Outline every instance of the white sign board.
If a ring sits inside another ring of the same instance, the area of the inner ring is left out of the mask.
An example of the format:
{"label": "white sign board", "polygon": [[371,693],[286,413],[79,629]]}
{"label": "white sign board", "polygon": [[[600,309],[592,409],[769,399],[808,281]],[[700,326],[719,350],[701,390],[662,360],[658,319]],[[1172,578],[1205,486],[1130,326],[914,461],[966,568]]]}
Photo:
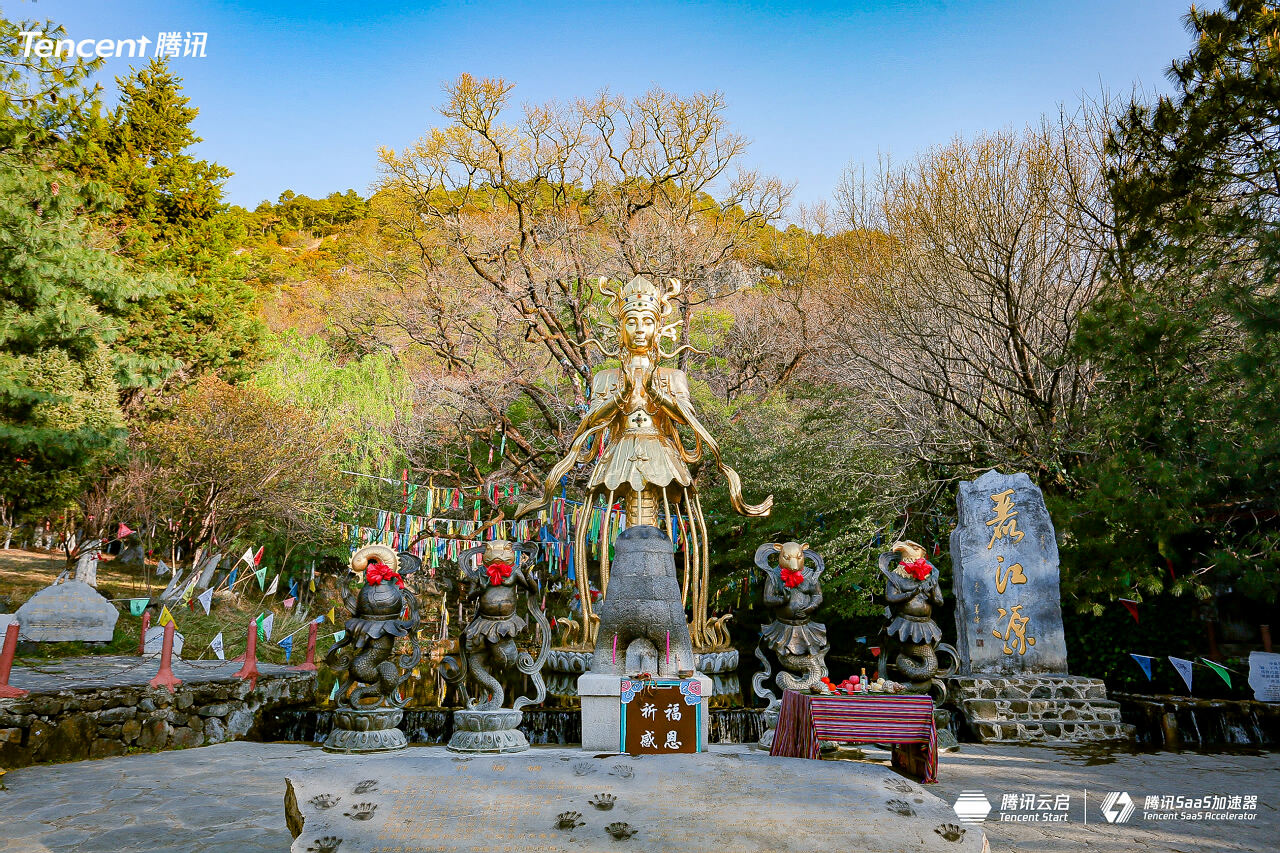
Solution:
{"label": "white sign board", "polygon": [[1266,702],[1280,702],[1280,654],[1254,651],[1250,653],[1248,683],[1254,691],[1256,700]]}

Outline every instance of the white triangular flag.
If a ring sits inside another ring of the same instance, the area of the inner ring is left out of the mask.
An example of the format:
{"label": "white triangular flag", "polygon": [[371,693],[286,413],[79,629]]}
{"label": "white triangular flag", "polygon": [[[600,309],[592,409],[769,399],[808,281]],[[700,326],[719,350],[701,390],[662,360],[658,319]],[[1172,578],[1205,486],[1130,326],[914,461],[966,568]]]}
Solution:
{"label": "white triangular flag", "polygon": [[262,620],[261,625],[263,631],[267,639],[269,640],[271,636],[274,622],[274,613],[267,615],[265,619]]}
{"label": "white triangular flag", "polygon": [[208,588],[196,598],[203,608],[206,615],[209,615],[213,593],[213,588]]}
{"label": "white triangular flag", "polygon": [[223,637],[222,631],[220,632],[212,639],[211,646],[214,653],[219,660],[225,660],[224,654]]}
{"label": "white triangular flag", "polygon": [[170,568],[163,560],[159,560],[157,568],[157,577],[163,576],[170,572]]}
{"label": "white triangular flag", "polygon": [[273,579],[271,583],[266,591],[266,595],[274,595],[278,589],[279,573]]}
{"label": "white triangular flag", "polygon": [[1192,690],[1193,668],[1194,662],[1190,660],[1179,658],[1172,656],[1167,657],[1187,685],[1189,694]]}
{"label": "white triangular flag", "polygon": [[253,567],[254,555],[252,549],[250,548],[241,556],[240,560],[246,562],[251,567]]}

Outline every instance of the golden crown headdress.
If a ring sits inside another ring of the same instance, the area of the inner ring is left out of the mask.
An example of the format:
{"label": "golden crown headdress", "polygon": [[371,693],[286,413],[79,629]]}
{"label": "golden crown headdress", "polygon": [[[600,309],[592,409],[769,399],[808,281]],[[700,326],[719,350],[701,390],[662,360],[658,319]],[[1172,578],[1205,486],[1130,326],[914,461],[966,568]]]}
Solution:
{"label": "golden crown headdress", "polygon": [[[669,300],[680,292],[680,283],[671,279],[671,288],[665,293],[643,276],[636,276],[625,285],[620,292],[614,294],[614,303],[620,303],[616,316],[622,316],[629,312],[640,310],[648,310],[659,316],[666,316],[674,309]],[[602,292],[609,293],[602,284]]]}

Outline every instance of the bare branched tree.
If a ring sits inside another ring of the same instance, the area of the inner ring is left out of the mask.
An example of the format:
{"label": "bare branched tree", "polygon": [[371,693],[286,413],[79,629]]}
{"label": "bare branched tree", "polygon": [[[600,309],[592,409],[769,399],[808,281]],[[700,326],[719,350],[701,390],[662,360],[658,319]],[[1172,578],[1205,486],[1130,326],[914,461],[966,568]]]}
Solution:
{"label": "bare branched tree", "polygon": [[[463,76],[447,88],[446,123],[402,151],[382,150],[383,175],[373,208],[380,222],[378,239],[349,266],[348,310],[335,322],[350,338],[379,331],[410,360],[420,364],[433,411],[453,410],[455,435],[504,436],[510,466],[506,474],[534,483],[548,463],[563,453],[598,359],[588,346],[601,305],[594,283],[601,276],[624,280],[641,273],[684,281],[681,308],[687,320],[697,306],[734,291],[733,280],[720,273],[744,244],[783,212],[789,189],[749,171],[732,171],[747,145],[727,128],[724,99],[716,93],[680,97],[657,89],[633,100],[605,93],[569,104],[526,105],[512,123],[506,123],[512,84]],[[527,414],[519,424],[510,417],[511,406],[522,397]]]}
{"label": "bare branched tree", "polygon": [[1070,345],[1080,311],[1098,295],[1110,231],[1100,150],[1107,109],[1096,106],[1022,133],[996,133],[935,148],[904,168],[884,164],[871,180],[849,172],[838,193],[845,234],[837,244],[844,286],[826,290],[831,300],[821,361],[830,378],[861,395],[883,425],[877,437],[919,462],[957,473],[1001,463],[1035,467],[1040,479],[1059,477],[1073,426],[1090,401],[1097,379],[1089,367],[1071,354]]}

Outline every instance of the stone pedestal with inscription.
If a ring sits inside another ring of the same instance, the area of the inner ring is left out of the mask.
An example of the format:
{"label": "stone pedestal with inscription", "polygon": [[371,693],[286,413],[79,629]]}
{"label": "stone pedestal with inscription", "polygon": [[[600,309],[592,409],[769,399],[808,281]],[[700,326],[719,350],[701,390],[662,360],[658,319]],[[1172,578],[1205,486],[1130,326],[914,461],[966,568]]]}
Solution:
{"label": "stone pedestal with inscription", "polygon": [[[588,672],[579,677],[578,690],[581,701],[581,744],[584,751],[596,753],[605,752],[622,752],[622,711],[621,692],[622,676]],[[699,742],[696,751],[705,752],[708,744],[710,715],[709,698],[712,694],[712,680],[701,673],[695,673],[693,677],[701,686],[701,711],[698,732]]]}

